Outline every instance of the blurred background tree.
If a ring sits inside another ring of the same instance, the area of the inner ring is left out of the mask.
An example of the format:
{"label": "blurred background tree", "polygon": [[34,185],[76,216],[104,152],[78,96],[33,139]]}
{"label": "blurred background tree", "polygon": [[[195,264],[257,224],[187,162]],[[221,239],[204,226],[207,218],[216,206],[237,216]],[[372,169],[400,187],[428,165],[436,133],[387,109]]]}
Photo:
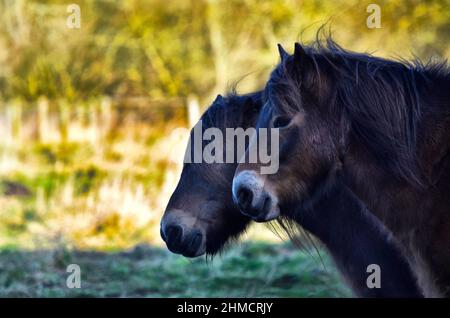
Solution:
{"label": "blurred background tree", "polygon": [[199,95],[204,105],[216,92],[222,92],[233,82],[247,75],[245,89],[250,90],[261,86],[268,71],[277,60],[275,43],[281,42],[290,48],[296,40],[311,41],[320,25],[326,23],[339,43],[352,50],[374,52],[379,55],[409,58],[415,55],[424,58],[435,56],[446,57],[449,53],[449,3],[445,0],[424,1],[412,0],[375,1],[381,8],[381,29],[370,29],[366,27],[367,7],[372,1],[263,0],[231,1],[211,0],[165,1],[159,0],[105,1],[77,1],[81,9],[82,28],[69,30],[65,24],[68,15],[66,3],[59,1],[17,1],[3,0],[0,7],[2,17],[0,25],[1,67],[0,77],[1,93],[5,98],[19,97],[31,101],[43,96],[51,98],[61,97],[71,100],[83,100],[96,95],[167,97],[185,97],[191,94]]}

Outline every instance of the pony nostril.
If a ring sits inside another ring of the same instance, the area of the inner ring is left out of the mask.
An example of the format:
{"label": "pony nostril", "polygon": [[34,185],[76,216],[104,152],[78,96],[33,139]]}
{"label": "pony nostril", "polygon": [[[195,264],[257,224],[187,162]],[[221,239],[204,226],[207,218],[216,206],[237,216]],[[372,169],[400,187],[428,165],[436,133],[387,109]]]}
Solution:
{"label": "pony nostril", "polygon": [[177,244],[181,239],[183,231],[182,227],[178,225],[172,225],[167,228],[166,233],[167,243],[170,244]]}
{"label": "pony nostril", "polygon": [[251,204],[253,199],[253,195],[252,191],[246,188],[243,187],[239,189],[237,195],[238,203],[239,207],[243,210],[246,210],[251,207]]}
{"label": "pony nostril", "polygon": [[268,214],[270,212],[271,204],[271,200],[269,196],[266,196],[264,200],[263,207],[263,209],[262,210],[264,215]]}
{"label": "pony nostril", "polygon": [[266,217],[268,216],[271,211],[272,207],[272,201],[270,197],[271,196],[265,196],[264,199],[262,206],[262,209],[260,214],[258,217],[258,221],[266,221]]}
{"label": "pony nostril", "polygon": [[197,251],[202,241],[203,236],[202,235],[201,233],[197,233],[195,234],[194,234],[189,245],[189,249],[194,255]]}

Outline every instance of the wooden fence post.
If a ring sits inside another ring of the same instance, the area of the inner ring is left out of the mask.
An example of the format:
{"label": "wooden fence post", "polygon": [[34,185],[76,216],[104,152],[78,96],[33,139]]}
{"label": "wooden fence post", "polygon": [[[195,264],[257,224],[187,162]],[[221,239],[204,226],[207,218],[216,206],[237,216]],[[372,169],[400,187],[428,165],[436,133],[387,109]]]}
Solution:
{"label": "wooden fence post", "polygon": [[100,117],[101,137],[104,138],[108,134],[111,128],[113,115],[112,114],[112,103],[111,98],[107,96],[103,96],[100,106]]}
{"label": "wooden fence post", "polygon": [[196,95],[189,95],[187,101],[188,121],[189,127],[193,127],[196,124],[200,117],[200,108],[198,99]]}
{"label": "wooden fence post", "polygon": [[68,141],[68,135],[70,116],[70,104],[66,99],[62,99],[58,101],[59,111],[59,125],[60,135],[61,141],[65,143],[66,142]]}
{"label": "wooden fence post", "polygon": [[20,101],[16,100],[11,104],[12,119],[11,117],[11,134],[12,140],[14,143],[19,142],[21,142],[22,138],[21,133],[22,135],[22,105]]}
{"label": "wooden fence post", "polygon": [[43,142],[47,141],[49,133],[49,103],[47,98],[45,97],[41,97],[38,101],[38,123],[39,141]]}

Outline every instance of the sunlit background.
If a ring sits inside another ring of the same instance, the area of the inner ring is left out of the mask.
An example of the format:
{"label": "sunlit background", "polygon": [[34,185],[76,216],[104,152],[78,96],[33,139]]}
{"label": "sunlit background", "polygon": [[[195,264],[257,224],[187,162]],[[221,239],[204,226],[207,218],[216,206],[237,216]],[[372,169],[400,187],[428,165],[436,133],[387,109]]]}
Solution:
{"label": "sunlit background", "polygon": [[[450,57],[450,8],[447,0],[425,1],[327,1],[323,0],[285,1],[230,0],[72,1],[81,8],[81,28],[67,27],[69,1],[36,1],[2,0],[0,6],[0,248],[0,296],[349,296],[349,292],[342,284],[325,253],[320,257],[299,252],[289,245],[279,245],[281,241],[263,227],[254,228],[247,237],[250,242],[229,251],[224,257],[207,265],[203,260],[190,261],[167,253],[159,236],[159,220],[178,179],[189,129],[217,94],[225,92],[237,83],[238,92],[250,92],[262,88],[271,69],[278,61],[276,44],[281,43],[290,51],[295,41],[313,41],[319,27],[325,24],[337,42],[348,49],[373,53],[378,56],[409,59],[416,56],[426,60]],[[80,263],[85,276],[85,286],[78,291],[65,288],[65,267],[71,263]],[[381,28],[368,28],[366,21],[368,16],[367,5],[377,3],[381,9]]]}

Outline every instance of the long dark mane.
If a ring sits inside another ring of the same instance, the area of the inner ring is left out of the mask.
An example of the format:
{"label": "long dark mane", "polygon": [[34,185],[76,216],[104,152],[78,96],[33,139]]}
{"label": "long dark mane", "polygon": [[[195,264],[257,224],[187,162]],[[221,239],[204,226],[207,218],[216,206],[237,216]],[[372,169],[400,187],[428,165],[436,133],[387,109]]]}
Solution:
{"label": "long dark mane", "polygon": [[[318,40],[303,48],[311,62],[313,72],[315,72],[319,93],[324,82],[320,76],[331,76],[334,87],[334,95],[331,104],[331,110],[335,116],[345,115],[349,120],[351,134],[374,155],[382,166],[399,178],[415,185],[423,185],[423,180],[417,158],[417,141],[420,128],[419,123],[426,105],[424,98],[431,82],[440,83],[444,89],[449,89],[450,81],[450,71],[446,61],[422,63],[418,58],[410,61],[400,59],[388,60],[368,54],[355,53],[344,49],[335,43],[329,36],[325,41]],[[299,91],[297,76],[288,68],[294,56],[289,56],[280,63],[272,73],[267,87],[277,95],[276,90],[283,85],[291,88],[283,91],[283,96],[277,98],[276,105],[284,112],[291,112],[301,107],[302,97]]]}

